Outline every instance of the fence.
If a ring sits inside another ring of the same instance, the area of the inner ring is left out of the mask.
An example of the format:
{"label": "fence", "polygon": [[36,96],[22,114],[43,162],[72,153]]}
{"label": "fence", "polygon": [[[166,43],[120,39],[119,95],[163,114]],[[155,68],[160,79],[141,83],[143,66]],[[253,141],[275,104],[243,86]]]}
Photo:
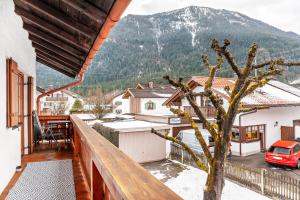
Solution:
{"label": "fence", "polygon": [[[226,178],[237,182],[242,185],[254,190],[265,195],[272,197],[273,199],[296,200],[300,200],[300,180],[294,178],[289,176],[287,176],[277,172],[264,169],[253,168],[247,167],[238,163],[227,162],[224,169]],[[177,157],[183,162],[188,162],[193,160],[190,155],[184,151],[183,151],[181,147],[175,144],[171,144],[171,155]]]}

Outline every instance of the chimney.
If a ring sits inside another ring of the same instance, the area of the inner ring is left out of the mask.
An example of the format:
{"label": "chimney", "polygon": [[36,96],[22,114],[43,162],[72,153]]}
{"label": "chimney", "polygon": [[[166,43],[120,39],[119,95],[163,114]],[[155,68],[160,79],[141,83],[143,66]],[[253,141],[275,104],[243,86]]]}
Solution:
{"label": "chimney", "polygon": [[153,89],[153,82],[149,82],[148,84],[149,88]]}
{"label": "chimney", "polygon": [[54,88],[53,85],[49,84],[48,86],[48,90],[52,90]]}

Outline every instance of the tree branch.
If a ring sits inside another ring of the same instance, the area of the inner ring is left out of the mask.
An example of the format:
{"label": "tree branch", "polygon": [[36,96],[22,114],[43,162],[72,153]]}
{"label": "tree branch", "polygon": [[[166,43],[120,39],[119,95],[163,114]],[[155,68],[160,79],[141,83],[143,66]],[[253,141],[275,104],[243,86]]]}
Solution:
{"label": "tree branch", "polygon": [[190,115],[190,114],[179,109],[177,109],[171,108],[171,112],[180,116],[186,117],[189,121],[190,122],[192,127],[195,131],[195,134],[201,146],[210,166],[212,165],[212,156],[206,143],[201,132],[195,122]]}
{"label": "tree branch", "polygon": [[296,66],[300,66],[300,62],[285,61],[284,59],[280,58],[278,59],[267,61],[263,63],[255,65],[252,66],[253,69],[257,69],[262,68],[266,66],[268,66],[272,64],[274,64],[278,66],[289,66],[287,67]]}
{"label": "tree branch", "polygon": [[228,50],[227,48],[230,44],[230,41],[227,39],[224,40],[224,44],[223,47],[220,47],[219,42],[215,39],[213,39],[212,42],[211,48],[217,52],[219,54],[223,55],[226,59],[229,64],[234,72],[235,72],[238,77],[242,76],[241,75],[241,72],[238,66],[235,61],[234,57],[232,55]]}
{"label": "tree branch", "polygon": [[267,109],[270,107],[266,106],[256,106],[254,107],[239,107],[238,109],[238,113],[249,112],[257,110]]}
{"label": "tree branch", "polygon": [[193,109],[194,109],[195,113],[200,120],[201,120],[205,127],[207,127],[208,130],[214,139],[216,139],[217,135],[217,133],[215,129],[212,126],[210,122],[208,122],[205,116],[202,112],[199,107],[196,103],[193,96],[192,96],[190,92],[191,92],[190,88],[181,82],[181,80],[180,79],[177,83],[168,76],[163,77],[172,85],[181,89],[181,91],[185,93],[186,95],[186,97],[190,104]]}
{"label": "tree branch", "polygon": [[193,159],[199,167],[199,168],[208,173],[208,168],[204,162],[199,158],[187,144],[171,136],[165,135],[164,135],[160,133],[154,129],[152,127],[151,132],[160,137],[173,142],[179,145],[192,156]]}

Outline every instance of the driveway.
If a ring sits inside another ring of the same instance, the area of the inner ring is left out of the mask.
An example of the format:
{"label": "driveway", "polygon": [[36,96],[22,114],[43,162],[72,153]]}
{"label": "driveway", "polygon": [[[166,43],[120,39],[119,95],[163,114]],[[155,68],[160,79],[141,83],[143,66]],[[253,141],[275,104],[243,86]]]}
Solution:
{"label": "driveway", "polygon": [[259,168],[263,168],[269,170],[273,170],[280,173],[296,178],[300,180],[300,169],[291,168],[291,167],[278,166],[274,166],[267,164],[264,160],[265,153],[259,153],[257,154],[256,154],[244,157],[234,156],[233,156],[228,160],[231,162],[236,162],[244,165],[250,167]]}

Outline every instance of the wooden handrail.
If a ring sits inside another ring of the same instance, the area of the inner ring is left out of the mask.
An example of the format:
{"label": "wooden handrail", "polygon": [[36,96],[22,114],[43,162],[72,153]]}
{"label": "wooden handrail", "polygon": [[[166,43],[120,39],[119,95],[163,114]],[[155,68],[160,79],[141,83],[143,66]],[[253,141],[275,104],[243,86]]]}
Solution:
{"label": "wooden handrail", "polygon": [[74,115],[71,115],[71,120],[73,124],[74,132],[74,150],[75,156],[79,156],[85,172],[86,178],[88,180],[92,195],[92,199],[112,199],[116,200],[121,199],[139,200],[141,199],[146,200],[150,199],[157,200],[161,199],[168,200],[176,200],[181,198],[137,163],[131,159],[97,132],[80,119]]}

